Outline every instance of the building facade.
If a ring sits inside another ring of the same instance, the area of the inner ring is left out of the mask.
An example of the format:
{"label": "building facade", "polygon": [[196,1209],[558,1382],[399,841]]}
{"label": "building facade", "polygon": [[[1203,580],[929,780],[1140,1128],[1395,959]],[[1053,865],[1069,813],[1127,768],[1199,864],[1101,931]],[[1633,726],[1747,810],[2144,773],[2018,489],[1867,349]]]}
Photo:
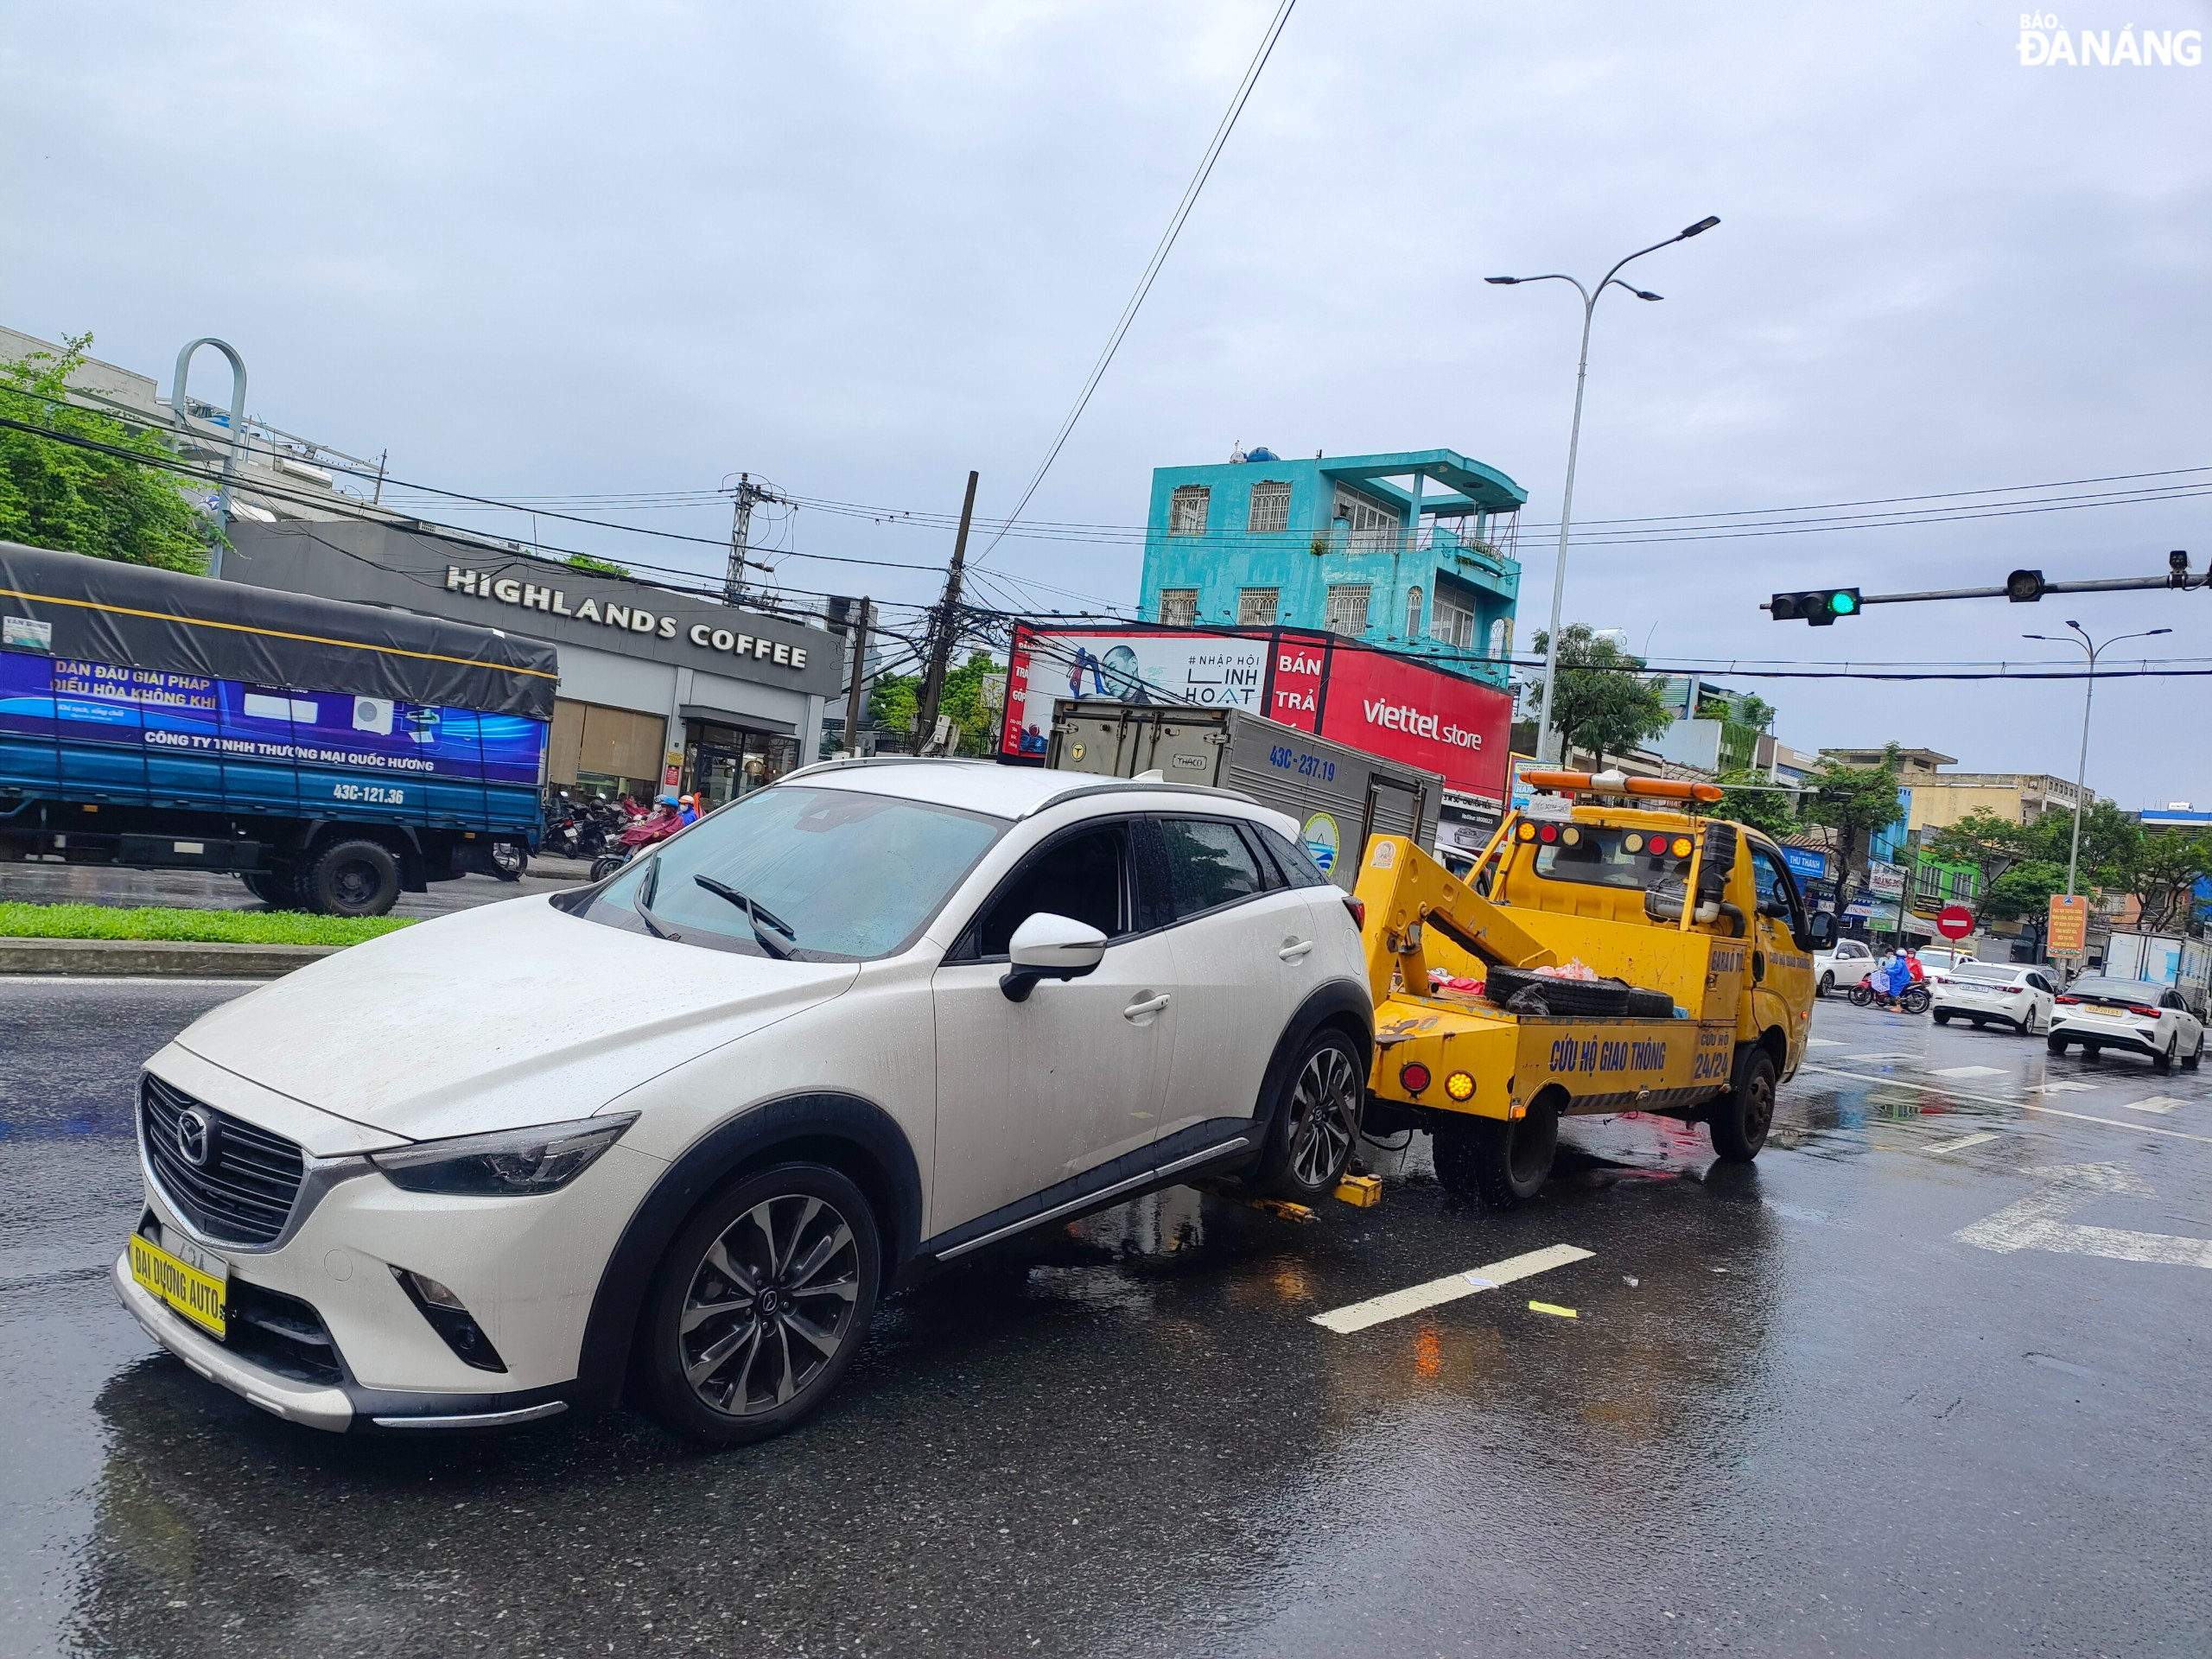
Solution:
{"label": "building facade", "polygon": [[[2076,803],[2088,798],[2070,781],[2046,774],[1961,773],[1944,770],[1956,764],[1955,758],[1928,748],[1900,750],[1899,780],[1910,788],[1910,815],[1904,826],[1910,831],[1936,831],[1955,823],[1978,810],[1986,810],[2010,823],[2031,824],[2050,811],[2074,812]],[[1852,766],[1879,766],[1885,752],[1879,748],[1822,749],[1822,756]]]}
{"label": "building facade", "polygon": [[440,615],[542,639],[556,646],[561,680],[549,747],[547,783],[650,800],[675,766],[682,792],[700,792],[716,806],[817,757],[825,701],[840,691],[846,642],[823,629],[631,580],[606,576],[493,544],[374,522],[233,523],[222,580]]}
{"label": "building facade", "polygon": [[1221,465],[1156,468],[1148,513],[1141,603],[1145,619],[1173,626],[1294,627],[1325,631],[1394,652],[1429,658],[1457,672],[1502,687],[1506,682],[1521,571],[1514,549],[1526,491],[1504,474],[1448,449],[1289,461],[1257,448]]}

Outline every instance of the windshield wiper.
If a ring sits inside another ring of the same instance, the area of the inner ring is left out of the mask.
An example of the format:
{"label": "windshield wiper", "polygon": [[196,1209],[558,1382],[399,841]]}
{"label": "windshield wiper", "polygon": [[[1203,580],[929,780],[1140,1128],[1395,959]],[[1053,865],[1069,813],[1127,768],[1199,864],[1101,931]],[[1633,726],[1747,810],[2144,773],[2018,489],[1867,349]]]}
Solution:
{"label": "windshield wiper", "polygon": [[649,907],[648,893],[657,897],[658,868],[657,859],[648,870],[632,901],[635,912],[651,936],[658,939],[668,939],[677,937],[658,924]]}
{"label": "windshield wiper", "polygon": [[772,939],[762,925],[763,921],[796,943],[796,931],[739,890],[705,874],[695,874],[693,879],[698,886],[743,910],[762,949],[779,960],[790,960],[791,951]]}

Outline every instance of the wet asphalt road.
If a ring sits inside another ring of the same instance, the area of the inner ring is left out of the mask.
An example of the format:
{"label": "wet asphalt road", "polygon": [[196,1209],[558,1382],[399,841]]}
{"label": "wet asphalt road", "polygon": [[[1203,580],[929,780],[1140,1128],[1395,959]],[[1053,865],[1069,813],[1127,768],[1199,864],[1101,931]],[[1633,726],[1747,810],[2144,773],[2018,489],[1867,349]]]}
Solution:
{"label": "wet asphalt road", "polygon": [[[2047,1056],[2042,1043],[1822,1003],[1810,1065],[1784,1091],[1776,1140],[1752,1170],[1713,1167],[1701,1133],[1634,1117],[1570,1126],[1589,1159],[1510,1217],[1470,1211],[1423,1178],[1417,1152],[1379,1209],[1292,1224],[1179,1188],[893,1300],[840,1396],[806,1429],[766,1447],[702,1455],[628,1414],[440,1446],[335,1440],[277,1422],[161,1357],[115,1302],[105,1275],[137,1203],[128,1094],[134,1065],[231,984],[0,981],[0,1651],[148,1655],[762,1654],[2202,1654],[2212,1649],[2207,1367],[2212,1316],[2212,1075]],[[1561,1242],[1592,1258],[1346,1337],[1311,1324],[1313,1313]],[[1531,1298],[1574,1308],[1573,1321],[1529,1310]]]}

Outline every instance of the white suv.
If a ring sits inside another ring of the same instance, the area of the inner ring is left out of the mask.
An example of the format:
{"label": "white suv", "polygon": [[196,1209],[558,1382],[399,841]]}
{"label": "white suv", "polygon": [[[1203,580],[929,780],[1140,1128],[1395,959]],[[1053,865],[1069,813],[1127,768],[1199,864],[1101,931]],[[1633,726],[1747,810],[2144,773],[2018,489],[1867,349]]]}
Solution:
{"label": "white suv", "polygon": [[352,948],[207,1014],[147,1064],[139,1115],[145,1210],[114,1274],[125,1306],[192,1367],[284,1418],[333,1430],[474,1427],[613,1403],[627,1385],[677,1430],[713,1442],[760,1439],[811,1412],[850,1363],[880,1295],[935,1265],[1178,1180],[1234,1175],[1253,1187],[1310,1200],[1333,1191],[1351,1154],[1365,1098],[1373,1011],[1354,906],[1298,849],[1294,822],[1226,791],[975,763],[908,761],[810,766],[707,817],[601,885],[459,913]]}

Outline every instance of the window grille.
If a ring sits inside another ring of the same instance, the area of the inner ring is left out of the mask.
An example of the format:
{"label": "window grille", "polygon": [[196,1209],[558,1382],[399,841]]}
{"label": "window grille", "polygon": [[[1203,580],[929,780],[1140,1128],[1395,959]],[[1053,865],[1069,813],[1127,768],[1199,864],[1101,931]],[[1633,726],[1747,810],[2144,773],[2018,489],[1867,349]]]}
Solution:
{"label": "window grille", "polygon": [[1353,551],[1383,550],[1393,545],[1403,527],[1398,511],[1338,484],[1335,492],[1333,517],[1348,523],[1350,546]]}
{"label": "window grille", "polygon": [[1408,605],[1404,636],[1408,640],[1416,640],[1421,637],[1422,594],[1421,587],[1414,585],[1408,590]]}
{"label": "window grille", "polygon": [[1164,626],[1192,626],[1198,622],[1198,590],[1186,589],[1163,589],[1161,593],[1160,620]]}
{"label": "window grille", "polygon": [[1440,643],[1462,650],[1471,650],[1473,646],[1477,619],[1473,607],[1440,588],[1433,595],[1431,605],[1431,637]]}
{"label": "window grille", "polygon": [[1270,482],[1256,484],[1252,490],[1248,520],[1248,532],[1254,534],[1281,533],[1287,530],[1291,487],[1287,482]]}
{"label": "window grille", "polygon": [[1205,534],[1210,492],[1206,486],[1186,486],[1175,488],[1171,497],[1169,521],[1170,536],[1198,536]]}
{"label": "window grille", "polygon": [[1341,635],[1357,637],[1366,632],[1371,588],[1369,584],[1340,584],[1329,587],[1326,596],[1325,627],[1328,632]]}
{"label": "window grille", "polygon": [[1273,626],[1277,620],[1280,589],[1272,588],[1254,588],[1241,590],[1238,596],[1237,622],[1240,626]]}

